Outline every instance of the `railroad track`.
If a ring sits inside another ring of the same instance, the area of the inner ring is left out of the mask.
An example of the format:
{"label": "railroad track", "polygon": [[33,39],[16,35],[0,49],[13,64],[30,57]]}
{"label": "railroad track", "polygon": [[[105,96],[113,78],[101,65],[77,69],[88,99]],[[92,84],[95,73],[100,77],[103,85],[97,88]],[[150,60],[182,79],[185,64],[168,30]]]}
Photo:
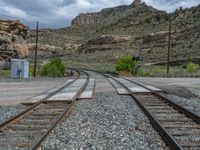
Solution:
{"label": "railroad track", "polygon": [[[52,94],[16,116],[8,120],[0,125],[0,148],[23,148],[33,150],[38,148],[42,142],[57,124],[61,121],[63,117],[68,115],[69,114],[72,107],[75,103],[78,97],[84,90],[88,84],[89,80],[89,76],[88,73],[81,71],[75,70],[80,74],[72,81]],[[73,98],[71,103],[64,101],[47,101],[47,99],[54,95],[58,93],[69,86],[73,83],[80,78],[85,78],[87,79],[83,85],[79,90],[75,96]]]}
{"label": "railroad track", "polygon": [[[114,80],[127,90],[130,94],[130,95],[136,102],[149,119],[152,125],[158,132],[166,143],[169,148],[170,146],[170,149],[177,150],[189,149],[196,150],[200,150],[200,117],[198,116],[194,113],[186,109],[164,97],[141,84],[125,78],[114,75],[102,74]],[[117,79],[121,79],[120,78],[129,82],[132,83],[136,84],[150,91],[150,93],[134,93],[124,84]]]}

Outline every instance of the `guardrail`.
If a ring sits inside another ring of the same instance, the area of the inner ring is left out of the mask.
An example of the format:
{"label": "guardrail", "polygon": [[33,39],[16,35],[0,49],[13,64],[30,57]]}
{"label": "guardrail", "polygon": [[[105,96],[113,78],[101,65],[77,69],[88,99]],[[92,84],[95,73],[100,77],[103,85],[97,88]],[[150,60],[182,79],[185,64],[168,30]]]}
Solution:
{"label": "guardrail", "polygon": [[150,75],[147,77],[154,77],[169,78],[200,78],[200,74],[168,74],[170,75],[164,74],[158,74],[154,75]]}

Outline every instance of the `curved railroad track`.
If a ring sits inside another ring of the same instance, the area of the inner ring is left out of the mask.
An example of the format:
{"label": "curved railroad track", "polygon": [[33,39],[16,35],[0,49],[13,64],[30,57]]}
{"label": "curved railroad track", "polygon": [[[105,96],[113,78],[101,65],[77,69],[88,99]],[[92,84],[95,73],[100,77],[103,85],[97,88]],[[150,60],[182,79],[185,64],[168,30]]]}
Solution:
{"label": "curved railroad track", "polygon": [[[110,78],[111,78],[118,83],[127,90],[130,94],[130,95],[136,102],[149,119],[154,128],[158,131],[161,136],[168,146],[169,147],[174,150],[178,150],[189,149],[195,150],[200,149],[200,117],[193,112],[187,110],[181,106],[162,96],[157,92],[155,92],[145,86],[144,85],[129,79],[115,75],[106,74],[102,74],[104,75]],[[150,91],[150,93],[133,93],[126,85],[122,83],[119,79],[122,79],[128,83],[133,83],[137,85]]]}
{"label": "curved railroad track", "polygon": [[[38,148],[42,142],[57,124],[61,121],[64,116],[68,115],[72,107],[75,103],[78,97],[84,90],[88,84],[89,80],[89,75],[88,73],[83,71],[75,70],[79,75],[72,81],[68,83],[62,87],[46,97],[39,102],[27,109],[21,113],[6,121],[0,125],[0,136],[1,134],[0,143],[0,148],[13,148],[11,147],[18,148],[24,148],[28,149],[33,150]],[[76,95],[73,98],[71,103],[64,101],[53,101],[51,102],[46,100],[49,98],[65,89],[77,80],[82,78],[86,78],[86,80],[83,85],[78,91]]]}

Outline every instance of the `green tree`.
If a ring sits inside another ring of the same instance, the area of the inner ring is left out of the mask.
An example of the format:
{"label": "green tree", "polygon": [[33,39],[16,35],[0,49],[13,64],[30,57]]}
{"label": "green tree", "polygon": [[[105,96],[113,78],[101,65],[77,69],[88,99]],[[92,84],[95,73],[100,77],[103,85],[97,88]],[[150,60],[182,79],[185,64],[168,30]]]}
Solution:
{"label": "green tree", "polygon": [[63,77],[65,73],[65,66],[61,59],[55,58],[57,59],[53,59],[49,62],[51,63],[46,64],[43,68],[41,72],[41,76],[56,77]]}
{"label": "green tree", "polygon": [[136,63],[135,58],[135,57],[129,55],[125,55],[127,56],[123,56],[120,60],[119,58],[119,61],[117,62],[116,71],[123,71],[133,73],[133,70]]}
{"label": "green tree", "polygon": [[199,71],[200,67],[200,65],[190,62],[186,65],[186,68],[187,72],[191,73],[195,73]]}

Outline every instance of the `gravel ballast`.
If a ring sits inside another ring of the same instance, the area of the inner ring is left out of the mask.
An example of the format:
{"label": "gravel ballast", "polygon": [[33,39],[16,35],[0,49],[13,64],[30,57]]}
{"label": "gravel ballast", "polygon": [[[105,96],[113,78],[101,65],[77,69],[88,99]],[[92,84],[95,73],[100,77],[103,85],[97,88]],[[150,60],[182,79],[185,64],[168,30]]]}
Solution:
{"label": "gravel ballast", "polygon": [[168,149],[165,145],[161,138],[158,134],[152,127],[149,122],[147,118],[132,99],[131,97],[127,96],[120,96],[115,93],[97,93],[93,100],[78,101],[72,111],[69,118],[65,119],[65,121],[57,126],[43,144],[42,149],[48,150],[53,149],[91,149],[152,149]]}
{"label": "gravel ballast", "polygon": [[0,106],[0,113],[1,115],[0,120],[0,124],[12,117],[18,114],[24,110],[25,110],[26,107],[24,106],[20,106],[22,105],[18,106],[20,105],[16,106]]}
{"label": "gravel ballast", "polygon": [[196,97],[186,98],[180,97],[175,95],[169,94],[161,94],[166,97],[172,101],[180,105],[186,109],[187,109],[195,113],[199,116],[200,116],[200,90],[191,88],[190,91],[196,95]]}

